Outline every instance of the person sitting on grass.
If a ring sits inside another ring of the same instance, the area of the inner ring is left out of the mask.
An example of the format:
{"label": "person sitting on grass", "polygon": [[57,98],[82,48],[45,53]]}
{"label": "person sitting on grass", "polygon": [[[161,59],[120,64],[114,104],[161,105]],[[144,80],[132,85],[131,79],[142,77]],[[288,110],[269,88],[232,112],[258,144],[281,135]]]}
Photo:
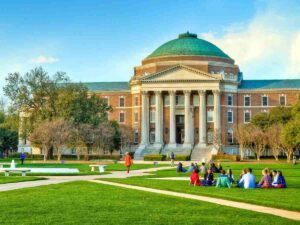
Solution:
{"label": "person sitting on grass", "polygon": [[219,171],[217,167],[216,167],[214,163],[211,163],[210,167],[208,168],[214,173],[218,173]]}
{"label": "person sitting on grass", "polygon": [[252,170],[253,169],[249,168],[247,169],[247,173],[243,175],[241,179],[239,180],[238,184],[239,186],[244,188],[247,189],[251,189],[256,187],[255,178],[256,177],[252,174]]}
{"label": "person sitting on grass", "polygon": [[204,181],[204,184],[207,186],[212,186],[214,183],[214,177],[213,173],[211,169],[209,169],[208,172],[207,177]]}
{"label": "person sitting on grass", "polygon": [[195,171],[198,173],[199,173],[199,167],[197,163],[195,163],[194,166]]}
{"label": "person sitting on grass", "polygon": [[188,171],[184,168],[182,163],[180,162],[179,162],[177,167],[176,170],[178,172],[186,172]]}
{"label": "person sitting on grass", "polygon": [[228,169],[227,171],[227,175],[231,184],[234,183],[234,176],[231,169]]}
{"label": "person sitting on grass", "polygon": [[223,170],[221,163],[219,161],[217,169],[219,173],[220,172],[221,174],[221,170]]}
{"label": "person sitting on grass", "polygon": [[276,184],[278,180],[278,175],[276,170],[273,170],[272,172],[273,178],[272,187],[274,183],[275,184]]}
{"label": "person sitting on grass", "polygon": [[200,168],[202,175],[203,173],[204,180],[208,179],[207,178],[207,173],[208,175],[207,170],[207,168],[204,162],[202,162],[202,164]]}
{"label": "person sitting on grass", "polygon": [[241,173],[238,180],[237,181],[237,187],[243,188],[244,187],[242,182],[241,184],[240,181],[245,174],[247,173],[247,169],[243,169],[241,172]]}
{"label": "person sitting on grass", "polygon": [[226,187],[230,188],[231,187],[231,183],[228,176],[226,175],[224,170],[219,171],[222,173],[219,176],[217,180],[216,187],[216,188],[219,187]]}
{"label": "person sitting on grass", "polygon": [[258,187],[263,188],[271,188],[272,186],[272,179],[270,175],[269,176],[269,172],[270,174],[269,169],[265,168],[262,172],[262,176],[263,175],[259,183],[258,182]]}
{"label": "person sitting on grass", "polygon": [[191,163],[190,168],[189,166],[188,172],[192,172],[193,171],[195,167],[194,168],[194,163]]}
{"label": "person sitting on grass", "polygon": [[287,187],[286,184],[284,176],[283,176],[281,171],[277,171],[277,180],[275,184],[273,180],[272,186],[278,188],[285,188]]}
{"label": "person sitting on grass", "polygon": [[190,177],[190,185],[199,186],[201,185],[201,182],[199,176],[199,171],[198,171],[195,169],[193,169]]}

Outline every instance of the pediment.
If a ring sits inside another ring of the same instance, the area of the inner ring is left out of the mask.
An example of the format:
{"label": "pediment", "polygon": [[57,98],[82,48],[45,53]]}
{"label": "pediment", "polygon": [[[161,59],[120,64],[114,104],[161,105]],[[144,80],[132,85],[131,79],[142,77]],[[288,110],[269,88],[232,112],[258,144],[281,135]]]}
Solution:
{"label": "pediment", "polygon": [[178,65],[163,71],[157,73],[151,74],[144,76],[139,79],[142,82],[173,82],[178,81],[176,82],[185,81],[216,81],[220,80],[220,78],[207,73],[187,66],[182,65]]}

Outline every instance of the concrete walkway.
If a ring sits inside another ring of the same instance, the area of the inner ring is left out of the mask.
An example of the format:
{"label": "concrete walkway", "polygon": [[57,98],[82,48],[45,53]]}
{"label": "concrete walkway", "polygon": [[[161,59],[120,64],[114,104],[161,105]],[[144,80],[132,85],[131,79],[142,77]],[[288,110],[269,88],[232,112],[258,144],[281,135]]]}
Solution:
{"label": "concrete walkway", "polygon": [[278,216],[289,219],[294,220],[300,221],[300,214],[299,212],[289,211],[287,210],[274,208],[255,205],[250,204],[246,203],[238,202],[216,198],[189,194],[181,193],[170,191],[161,190],[150,188],[142,187],[131,185],[116,183],[107,181],[99,180],[90,180],[90,182],[98,183],[103,184],[115,186],[125,188],[154,193],[171,196],[184,198],[212,203],[226,206],[253,211],[261,213],[264,213],[273,215]]}

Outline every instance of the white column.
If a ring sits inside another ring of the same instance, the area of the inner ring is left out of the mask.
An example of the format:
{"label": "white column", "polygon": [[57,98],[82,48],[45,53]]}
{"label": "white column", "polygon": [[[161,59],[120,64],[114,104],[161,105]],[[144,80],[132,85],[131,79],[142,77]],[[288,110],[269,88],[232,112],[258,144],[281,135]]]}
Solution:
{"label": "white column", "polygon": [[176,136],[175,138],[176,132],[176,127],[175,110],[175,91],[169,91],[170,110],[170,125],[169,130],[170,136],[169,147],[176,147]]}
{"label": "white column", "polygon": [[155,115],[155,146],[156,144],[159,148],[162,144],[162,102],[161,91],[155,91],[156,105],[155,103],[156,108]]}
{"label": "white column", "polygon": [[207,121],[206,116],[207,112],[206,111],[206,91],[204,90],[200,90],[199,92],[198,90],[199,96],[199,101],[200,99],[199,106],[199,145],[202,146],[206,146],[206,135],[207,131],[206,126]]}
{"label": "white column", "polygon": [[184,101],[185,106],[184,110],[185,114],[185,119],[184,130],[185,134],[184,141],[184,147],[191,147],[190,129],[190,96],[191,92],[189,90],[185,90],[184,93],[185,103]]}
{"label": "white column", "polygon": [[214,97],[214,127],[215,131],[220,132],[221,132],[221,123],[220,106],[220,92],[219,90],[215,90],[213,91]]}
{"label": "white column", "polygon": [[141,138],[142,136],[141,145],[147,145],[149,142],[149,97],[147,91],[142,91],[142,114],[141,127],[142,133]]}

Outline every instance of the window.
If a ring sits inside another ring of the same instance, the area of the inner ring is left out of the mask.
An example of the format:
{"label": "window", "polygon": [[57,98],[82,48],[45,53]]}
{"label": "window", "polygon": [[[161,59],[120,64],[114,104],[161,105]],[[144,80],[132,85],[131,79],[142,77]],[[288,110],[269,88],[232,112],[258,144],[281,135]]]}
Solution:
{"label": "window", "polygon": [[234,140],[233,142],[233,131],[230,127],[227,131],[227,140],[229,144],[233,144]]}
{"label": "window", "polygon": [[119,99],[119,107],[125,107],[125,97],[123,96],[122,95]]}
{"label": "window", "polygon": [[233,123],[233,113],[230,109],[227,113],[227,119],[228,123]]}
{"label": "window", "polygon": [[176,95],[175,99],[176,105],[181,106],[185,105],[184,104],[184,95]]}
{"label": "window", "polygon": [[262,106],[268,106],[268,96],[262,96],[261,102],[262,100]]}
{"label": "window", "polygon": [[139,135],[138,130],[135,130],[134,135],[134,144],[138,144],[139,140]]}
{"label": "window", "polygon": [[125,113],[124,112],[120,112],[119,117],[119,121],[120,123],[124,123],[125,121]]}
{"label": "window", "polygon": [[213,106],[214,104],[214,99],[213,95],[209,94],[211,95],[207,95],[207,105],[209,106]]}
{"label": "window", "polygon": [[249,123],[251,119],[251,112],[247,110],[248,111],[244,111],[244,123]]}
{"label": "window", "polygon": [[169,95],[164,95],[164,106],[169,106],[170,104],[170,100]]}
{"label": "window", "polygon": [[137,106],[139,105],[139,100],[138,96],[135,96],[134,99],[134,105]]}
{"label": "window", "polygon": [[109,105],[109,100],[108,96],[106,96],[103,98],[103,102],[107,105]]}
{"label": "window", "polygon": [[199,103],[200,99],[199,101],[199,95],[193,95],[193,106],[199,106],[199,105],[200,101]]}
{"label": "window", "polygon": [[281,95],[279,99],[279,103],[281,106],[285,106],[286,104],[286,96],[285,95]]}
{"label": "window", "polygon": [[213,112],[215,111],[210,110],[208,111],[207,112],[207,122],[213,122]]}
{"label": "window", "polygon": [[150,111],[150,123],[155,123],[155,111]]}
{"label": "window", "polygon": [[232,95],[228,95],[227,98],[227,104],[228,106],[232,106],[233,104],[233,96]]}
{"label": "window", "polygon": [[251,97],[249,96],[244,96],[244,106],[251,106]]}
{"label": "window", "polygon": [[138,112],[135,112],[134,115],[134,122],[137,123],[138,121]]}
{"label": "window", "polygon": [[154,106],[156,101],[155,96],[156,95],[151,95],[150,98],[150,105],[153,106]]}

